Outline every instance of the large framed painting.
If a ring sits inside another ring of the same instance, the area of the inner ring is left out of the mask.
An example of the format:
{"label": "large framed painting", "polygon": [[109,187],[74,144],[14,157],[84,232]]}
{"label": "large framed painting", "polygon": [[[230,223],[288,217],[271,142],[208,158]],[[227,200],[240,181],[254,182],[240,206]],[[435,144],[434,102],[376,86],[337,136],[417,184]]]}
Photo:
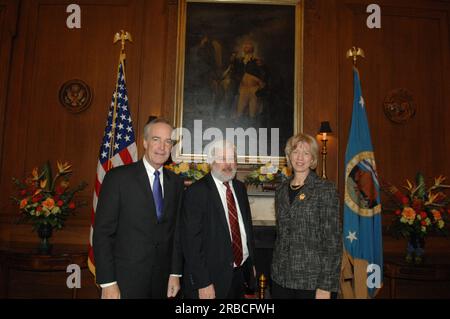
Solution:
{"label": "large framed painting", "polygon": [[237,147],[238,163],[247,163],[284,162],[284,146],[289,137],[302,130],[302,21],[303,11],[301,1],[198,1],[181,0],[179,4],[175,120],[175,124],[178,129],[177,138],[176,159],[186,161],[204,161],[208,144],[217,139],[227,139],[233,141]]}

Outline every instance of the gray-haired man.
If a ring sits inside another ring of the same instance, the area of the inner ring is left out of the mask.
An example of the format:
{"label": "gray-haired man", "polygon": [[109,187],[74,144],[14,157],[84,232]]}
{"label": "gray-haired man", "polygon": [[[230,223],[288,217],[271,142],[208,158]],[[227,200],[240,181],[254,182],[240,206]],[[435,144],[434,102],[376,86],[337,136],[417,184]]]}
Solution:
{"label": "gray-haired man", "polygon": [[246,190],[243,183],[235,179],[237,168],[235,146],[228,141],[215,141],[208,150],[208,162],[211,166],[211,173],[189,187],[185,193],[181,223],[182,242],[185,259],[184,284],[184,293],[187,298],[211,299],[216,298],[229,298],[236,299],[243,298],[245,285],[254,288],[255,280],[255,273],[252,260],[254,255],[254,250],[251,213]]}

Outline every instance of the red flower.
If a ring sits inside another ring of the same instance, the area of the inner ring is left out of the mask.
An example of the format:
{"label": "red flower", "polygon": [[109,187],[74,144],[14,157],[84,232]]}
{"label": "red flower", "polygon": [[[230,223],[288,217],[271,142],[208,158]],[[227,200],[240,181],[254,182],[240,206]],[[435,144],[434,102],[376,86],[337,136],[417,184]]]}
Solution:
{"label": "red flower", "polygon": [[407,197],[394,186],[390,186],[392,187],[389,187],[391,193],[394,195],[398,202],[402,203],[403,205],[407,205],[409,201]]}
{"label": "red flower", "polygon": [[64,203],[62,200],[58,200],[57,202],[57,206],[61,207]]}
{"label": "red flower", "polygon": [[32,198],[32,202],[35,203],[41,201],[41,200],[43,197],[43,195],[39,193],[39,194],[35,196]]}
{"label": "red flower", "polygon": [[423,220],[422,219],[421,224],[422,226],[426,226],[428,224]]}
{"label": "red flower", "polygon": [[409,203],[409,199],[405,196],[403,196],[401,202],[402,200],[403,205],[408,205]]}
{"label": "red flower", "polygon": [[419,213],[421,214],[420,215],[422,219],[428,218],[427,217],[427,213],[423,211]]}
{"label": "red flower", "polygon": [[36,210],[39,212],[42,211],[42,206],[38,206]]}
{"label": "red flower", "polygon": [[75,209],[76,206],[74,202],[70,202],[68,206],[70,209]]}
{"label": "red flower", "polygon": [[27,194],[26,190],[21,190],[20,193],[21,196],[25,196]]}
{"label": "red flower", "polygon": [[395,213],[395,215],[400,215],[401,213],[401,211],[400,210],[396,210]]}
{"label": "red flower", "polygon": [[423,201],[419,199],[414,199],[413,201],[412,208],[417,211],[421,211],[423,208]]}
{"label": "red flower", "polygon": [[60,195],[64,193],[64,188],[61,186],[57,186],[55,189],[56,194]]}

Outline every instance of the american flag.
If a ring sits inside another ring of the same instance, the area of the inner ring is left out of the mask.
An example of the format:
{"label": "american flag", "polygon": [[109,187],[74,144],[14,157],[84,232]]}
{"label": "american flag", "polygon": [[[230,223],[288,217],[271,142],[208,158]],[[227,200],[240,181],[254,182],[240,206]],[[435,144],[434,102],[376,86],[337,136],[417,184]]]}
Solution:
{"label": "american flag", "polygon": [[129,110],[124,68],[125,60],[121,59],[119,64],[116,88],[113,94],[102,142],[100,147],[93,198],[93,206],[91,214],[91,222],[88,261],[89,270],[95,275],[95,265],[93,249],[93,227],[95,219],[95,214],[102,183],[105,175],[111,168],[136,162],[138,157],[130,110]]}

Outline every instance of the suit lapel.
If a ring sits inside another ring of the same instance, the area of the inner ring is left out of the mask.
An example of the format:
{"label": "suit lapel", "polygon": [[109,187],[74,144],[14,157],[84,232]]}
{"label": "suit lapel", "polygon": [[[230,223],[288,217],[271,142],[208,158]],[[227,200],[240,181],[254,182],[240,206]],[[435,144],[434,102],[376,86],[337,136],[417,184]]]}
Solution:
{"label": "suit lapel", "polygon": [[137,173],[137,177],[140,188],[143,192],[145,197],[145,207],[148,207],[152,219],[156,220],[156,209],[150,184],[147,172],[144,165],[143,160],[139,160],[137,168],[138,172]]}
{"label": "suit lapel", "polygon": [[229,227],[226,218],[225,214],[226,212],[224,207],[218,190],[215,182],[210,172],[206,177],[207,179],[208,185],[211,191],[212,199],[213,204],[216,209],[215,210],[219,216],[220,221],[225,231],[225,233],[231,244],[231,239],[229,231]]}
{"label": "suit lapel", "polygon": [[248,229],[247,225],[245,221],[246,221],[249,213],[246,209],[247,205],[246,205],[244,196],[241,191],[240,187],[238,187],[238,183],[233,180],[233,186],[237,199],[239,207],[242,217],[246,231],[249,231],[246,229]]}
{"label": "suit lapel", "polygon": [[164,220],[168,218],[170,213],[174,211],[173,209],[170,209],[172,206],[174,202],[175,189],[175,185],[169,175],[166,169],[163,169],[163,177],[164,199],[163,214],[162,219]]}
{"label": "suit lapel", "polygon": [[242,189],[238,183],[233,180],[233,186],[237,199],[242,218],[242,222],[244,223],[244,226],[247,236],[246,235],[247,241],[247,245],[249,252],[251,251],[249,241],[250,239],[249,234],[251,234],[252,230],[251,231],[252,223],[248,223],[249,220],[252,221],[251,212],[247,210],[247,206],[246,201],[248,201],[248,198],[245,198],[245,195]]}

